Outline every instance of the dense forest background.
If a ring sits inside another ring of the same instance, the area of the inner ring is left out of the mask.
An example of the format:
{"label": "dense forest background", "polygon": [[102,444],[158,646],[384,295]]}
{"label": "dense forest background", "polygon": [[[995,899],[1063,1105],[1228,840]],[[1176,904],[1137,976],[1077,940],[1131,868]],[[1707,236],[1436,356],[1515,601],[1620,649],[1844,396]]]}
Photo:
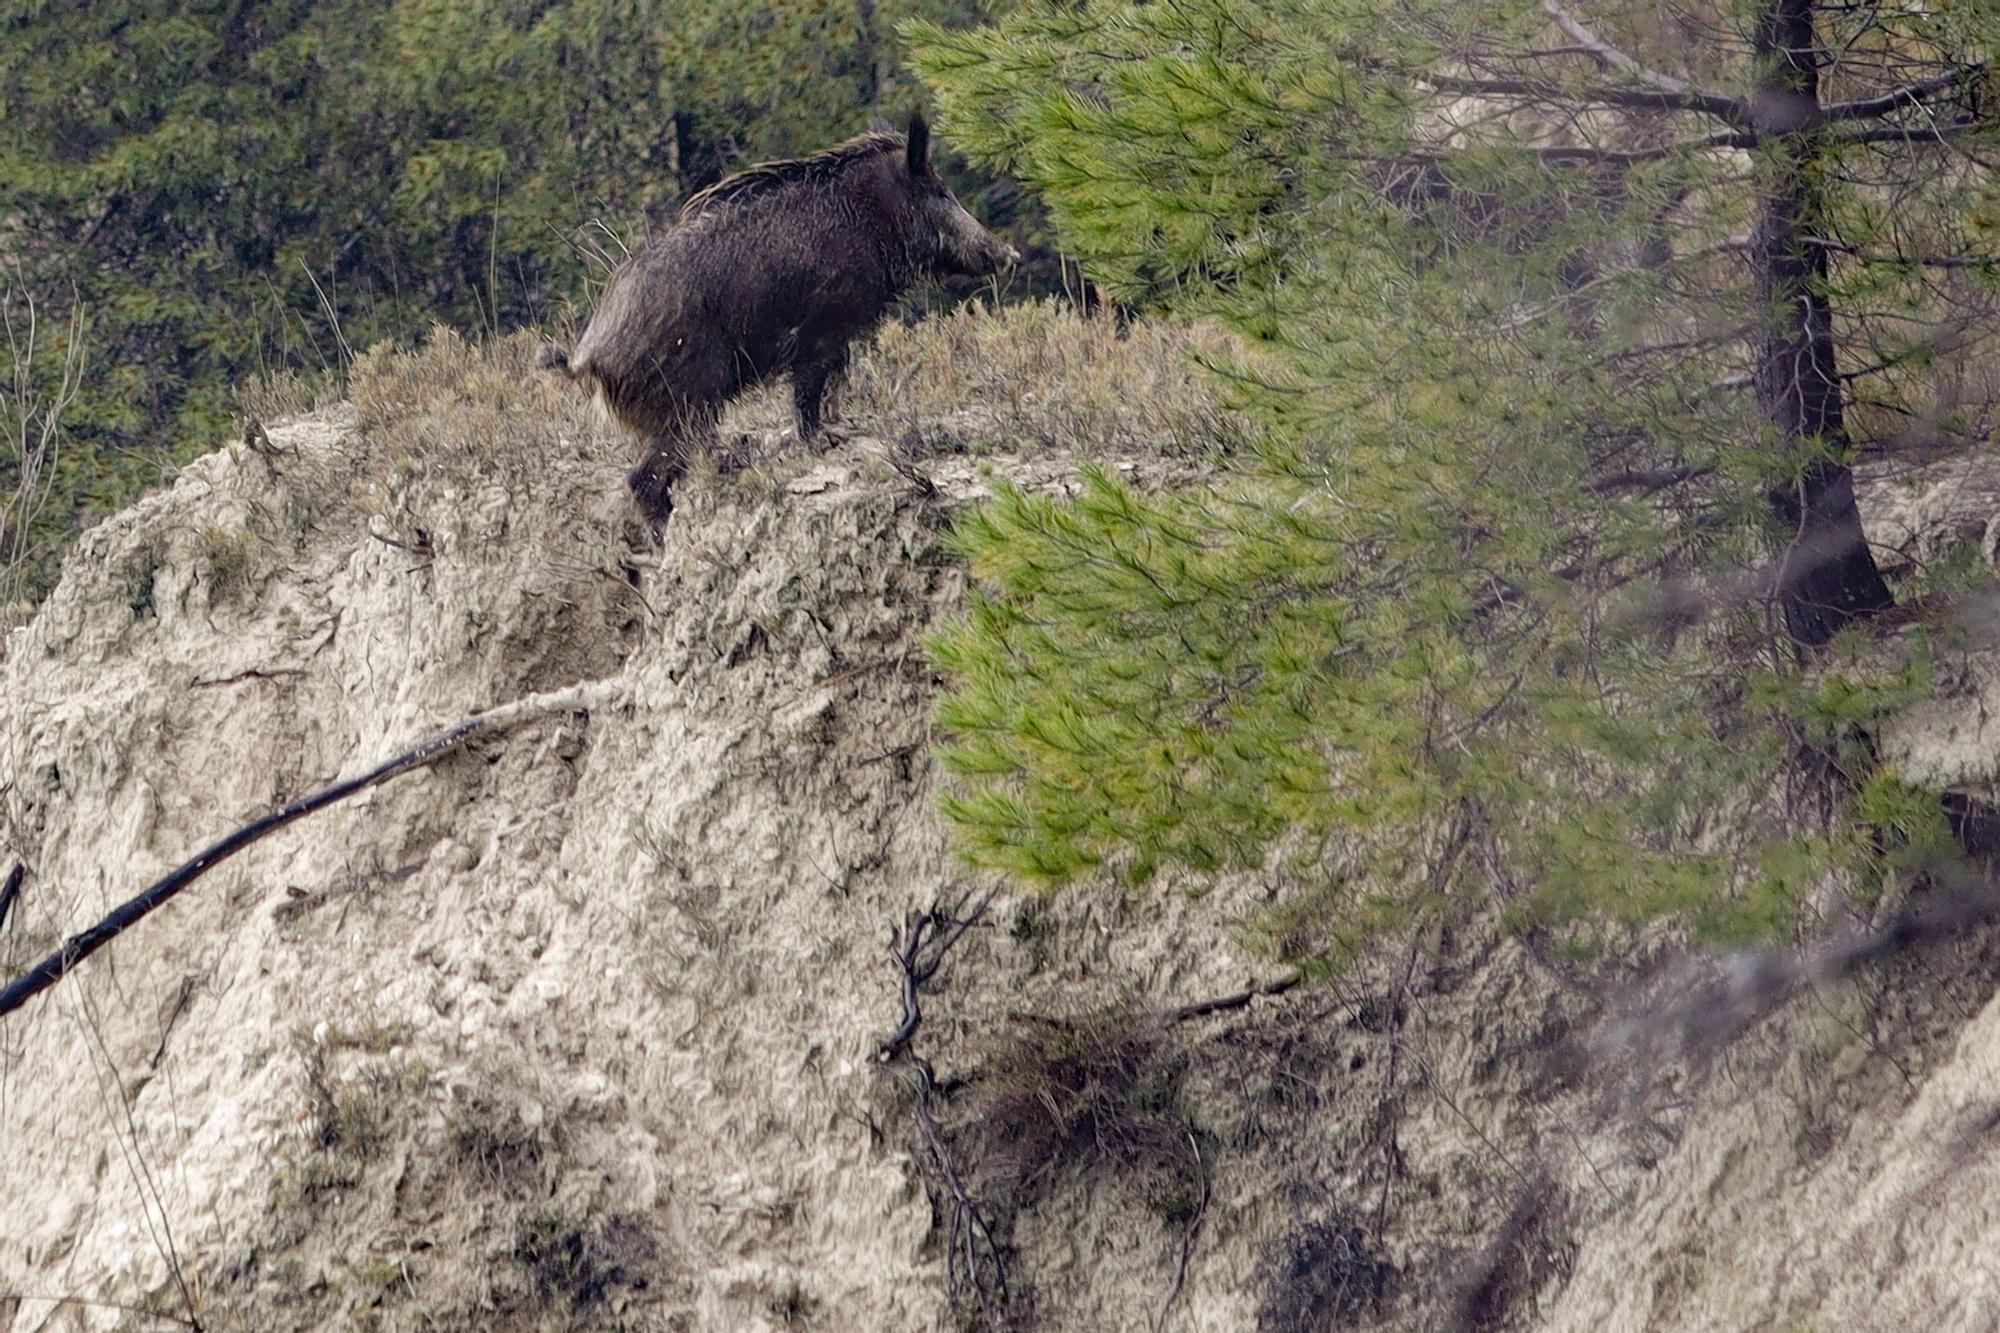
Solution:
{"label": "dense forest background", "polygon": [[[128,501],[178,461],[213,446],[262,376],[339,375],[353,354],[383,339],[414,339],[434,322],[485,334],[580,314],[605,272],[686,194],[751,161],[808,151],[908,114],[920,95],[900,59],[896,25],[915,18],[958,27],[988,16],[986,0],[801,0],[761,5],[645,0],[400,0],[387,4],[326,0],[230,1],[167,7],[139,3],[11,5],[0,25],[0,267],[17,347],[25,347],[30,302],[36,318],[32,379],[11,398],[17,425],[57,397],[71,344],[80,338],[87,361],[65,412],[53,486],[32,531],[0,545],[31,545],[37,587],[76,523]],[[1035,258],[1016,287],[1047,287],[1054,276],[1038,216],[1016,186],[941,158],[969,208]]]}

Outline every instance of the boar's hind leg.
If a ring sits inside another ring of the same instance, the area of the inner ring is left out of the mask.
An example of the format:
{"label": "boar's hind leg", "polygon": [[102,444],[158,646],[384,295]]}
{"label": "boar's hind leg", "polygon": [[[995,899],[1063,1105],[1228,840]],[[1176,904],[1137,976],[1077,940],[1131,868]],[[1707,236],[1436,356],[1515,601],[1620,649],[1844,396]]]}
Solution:
{"label": "boar's hind leg", "polygon": [[642,459],[628,476],[628,483],[641,510],[656,527],[664,524],[673,510],[673,488],[686,473],[695,451],[712,440],[720,414],[719,405],[682,402],[668,414],[664,425],[648,434]]}
{"label": "boar's hind leg", "polygon": [[845,372],[847,361],[846,349],[842,347],[834,353],[795,363],[792,374],[794,401],[800,440],[811,441],[821,434],[823,401],[828,386]]}
{"label": "boar's hind leg", "polygon": [[643,458],[628,476],[628,484],[642,513],[656,526],[663,525],[672,513],[672,489],[687,469],[686,443],[680,436],[653,436],[648,440]]}

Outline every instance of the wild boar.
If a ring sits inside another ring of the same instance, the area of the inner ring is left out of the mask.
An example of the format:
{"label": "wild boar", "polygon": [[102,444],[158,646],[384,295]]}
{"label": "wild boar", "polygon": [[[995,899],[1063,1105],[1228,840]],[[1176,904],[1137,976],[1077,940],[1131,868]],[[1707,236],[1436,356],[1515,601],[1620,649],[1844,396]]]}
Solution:
{"label": "wild boar", "polygon": [[673,486],[687,468],[690,450],[710,435],[727,401],[776,374],[791,373],[798,434],[808,441],[819,434],[825,389],[845,368],[851,343],[870,334],[909,289],[935,275],[989,276],[1019,257],[962,208],[931,162],[928,126],[920,114],[912,116],[907,135],[873,132],[810,156],[749,167],[689,197],[674,224],[613,272],[575,349],[545,343],[538,364],[596,384],[612,414],[642,441],[643,457],[628,479],[638,505],[657,524],[671,513]]}

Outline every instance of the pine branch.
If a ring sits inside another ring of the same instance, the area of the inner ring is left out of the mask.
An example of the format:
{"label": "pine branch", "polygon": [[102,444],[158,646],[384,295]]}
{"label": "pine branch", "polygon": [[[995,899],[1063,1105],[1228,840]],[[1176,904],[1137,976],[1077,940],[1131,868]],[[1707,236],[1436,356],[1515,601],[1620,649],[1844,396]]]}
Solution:
{"label": "pine branch", "polygon": [[1734,236],[1709,245],[1699,246],[1672,254],[1663,260],[1650,266],[1612,269],[1574,285],[1556,297],[1519,311],[1501,322],[1496,331],[1503,334],[1515,332],[1549,316],[1566,310],[1581,296],[1632,278],[1656,277],[1667,267],[1748,249],[1752,239],[1746,236]]}
{"label": "pine branch", "polygon": [[1988,70],[1990,62],[1980,61],[1973,64],[1957,67],[1946,73],[1930,79],[1909,83],[1874,97],[1831,104],[1822,109],[1825,120],[1844,120],[1878,118],[1897,110],[1920,105],[1936,94],[1963,87]]}
{"label": "pine branch", "polygon": [[598,681],[528,697],[476,714],[430,737],[359,776],[315,791],[243,826],[209,846],[87,929],[71,937],[56,951],[0,990],[0,1018],[56,983],[88,957],[223,861],[297,819],[403,774],[430,765],[476,739],[503,731],[551,712],[584,710],[611,702],[622,692],[614,682]]}
{"label": "pine branch", "polygon": [[1670,975],[1666,988],[1682,997],[1664,1009],[1606,1025],[1599,1039],[1608,1048],[1657,1047],[1668,1042],[1678,1046],[1677,1057],[1712,1055],[1803,989],[1831,987],[1870,966],[1940,939],[1958,938],[2000,916],[2000,884],[1968,870],[1949,876],[1934,896],[1921,906],[1909,906],[1875,930],[1846,932],[1801,952],[1788,948],[1743,951],[1723,957],[1705,984],[1701,975],[1712,968],[1706,959],[1695,959]]}
{"label": "pine branch", "polygon": [[1907,254],[1896,252],[1869,251],[1831,238],[1821,237],[1801,237],[1802,243],[1852,257],[1864,263],[1873,264],[1904,265],[1944,269],[1993,269],[2000,266],[2000,254],[1986,255],[1947,255]]}
{"label": "pine branch", "polygon": [[1605,164],[1619,165],[1667,159],[1684,153],[1708,152],[1718,149],[1748,149],[1757,147],[1763,140],[1763,136],[1752,130],[1730,130],[1645,148],[1618,150],[1579,146],[1565,146],[1534,148],[1528,151],[1550,165]]}
{"label": "pine branch", "polygon": [[1878,143],[1903,143],[1913,145],[1931,145],[1994,129],[1995,121],[1969,118],[1941,125],[1917,126],[1893,125],[1836,135],[1830,140],[1836,147]]}
{"label": "pine branch", "polygon": [[1569,88],[1549,80],[1427,75],[1423,81],[1439,91],[1472,96],[1513,97],[1572,106],[1599,105],[1658,111],[1688,110],[1709,114],[1736,126],[1748,126],[1748,107],[1739,99],[1692,89],[1685,91],[1622,89],[1603,87]]}

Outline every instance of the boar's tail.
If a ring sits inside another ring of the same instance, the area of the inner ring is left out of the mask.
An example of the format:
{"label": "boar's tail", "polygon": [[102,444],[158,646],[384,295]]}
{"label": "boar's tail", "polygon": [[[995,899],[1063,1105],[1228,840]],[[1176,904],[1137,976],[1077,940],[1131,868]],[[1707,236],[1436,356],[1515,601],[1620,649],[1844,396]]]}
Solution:
{"label": "boar's tail", "polygon": [[566,376],[574,378],[575,372],[570,363],[571,354],[570,349],[552,341],[541,344],[536,354],[535,365],[537,369],[558,371]]}

